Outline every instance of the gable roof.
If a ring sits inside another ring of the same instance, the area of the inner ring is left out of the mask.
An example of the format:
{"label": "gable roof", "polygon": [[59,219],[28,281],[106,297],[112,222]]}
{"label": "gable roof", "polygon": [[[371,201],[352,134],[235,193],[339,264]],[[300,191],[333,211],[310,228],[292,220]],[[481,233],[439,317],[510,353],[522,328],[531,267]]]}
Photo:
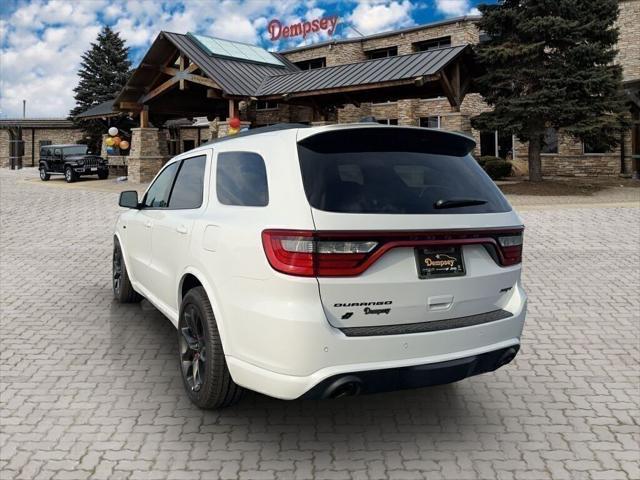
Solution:
{"label": "gable roof", "polygon": [[436,74],[466,50],[471,47],[465,45],[450,47],[445,47],[412,54],[388,57],[355,63],[284,74],[269,77],[264,80],[256,92],[256,96],[282,95],[288,93],[294,93],[318,91],[335,88],[403,80],[413,80],[417,78]]}
{"label": "gable roof", "polygon": [[114,116],[120,115],[120,112],[114,111],[115,99],[111,99],[91,107],[75,116],[75,118],[85,119],[90,118],[98,118]]}

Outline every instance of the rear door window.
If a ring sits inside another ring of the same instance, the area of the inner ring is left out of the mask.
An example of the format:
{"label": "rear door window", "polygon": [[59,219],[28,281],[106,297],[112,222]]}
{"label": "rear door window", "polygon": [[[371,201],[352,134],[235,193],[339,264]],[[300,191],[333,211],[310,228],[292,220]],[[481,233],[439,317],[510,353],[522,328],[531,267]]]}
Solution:
{"label": "rear door window", "polygon": [[[320,210],[343,213],[398,214],[440,214],[493,213],[510,211],[510,206],[496,186],[471,156],[465,153],[471,146],[454,144],[469,140],[451,134],[415,129],[362,128],[329,132],[312,136],[299,142],[298,151],[305,192],[312,207]],[[469,205],[469,200],[473,200],[475,204]]]}
{"label": "rear door window", "polygon": [[263,159],[259,154],[252,152],[223,152],[218,155],[216,173],[216,187],[218,199],[223,205],[248,206],[260,207],[268,205],[269,195],[265,164]]}
{"label": "rear door window", "polygon": [[196,156],[183,161],[176,178],[169,202],[169,209],[197,209],[202,205],[203,197],[204,177],[206,162],[206,155]]}

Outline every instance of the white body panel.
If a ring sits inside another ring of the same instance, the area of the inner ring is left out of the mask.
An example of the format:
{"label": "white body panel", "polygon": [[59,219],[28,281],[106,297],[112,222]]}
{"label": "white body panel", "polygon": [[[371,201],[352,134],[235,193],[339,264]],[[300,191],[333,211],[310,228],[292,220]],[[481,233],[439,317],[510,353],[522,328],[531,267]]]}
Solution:
{"label": "white body panel", "polygon": [[[237,384],[275,397],[289,399],[298,397],[324,379],[339,373],[430,363],[454,359],[518,344],[525,317],[526,297],[520,285],[520,265],[500,268],[481,245],[466,245],[463,250],[467,273],[462,277],[422,280],[417,275],[413,248],[391,249],[360,276],[332,278],[298,277],[276,272],[268,262],[260,237],[264,229],[413,231],[513,227],[523,223],[515,212],[468,215],[362,215],[329,213],[311,208],[305,194],[297,152],[297,139],[325,129],[350,128],[334,126],[301,130],[294,129],[239,138],[198,148],[177,157],[172,161],[207,154],[203,205],[197,210],[128,210],[119,216],[115,233],[121,244],[132,285],[177,325],[180,306],[182,281],[187,273],[195,276],[207,291],[218,324],[230,373]],[[221,205],[216,194],[216,156],[225,151],[256,152],[264,158],[269,188],[269,203],[265,208]],[[512,313],[512,317],[476,326],[426,333],[368,337],[348,337],[337,328],[422,322],[484,313],[501,308]],[[341,303],[387,300],[394,302],[389,315],[365,315],[356,310],[347,321],[341,318],[344,309],[333,305]]]}

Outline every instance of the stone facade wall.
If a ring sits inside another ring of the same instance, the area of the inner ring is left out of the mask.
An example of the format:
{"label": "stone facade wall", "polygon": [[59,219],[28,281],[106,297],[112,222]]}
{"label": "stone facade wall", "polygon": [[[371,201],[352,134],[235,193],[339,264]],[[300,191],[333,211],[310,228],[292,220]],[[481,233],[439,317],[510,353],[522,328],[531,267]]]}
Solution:
{"label": "stone facade wall", "polygon": [[[51,141],[52,144],[75,144],[83,138],[83,133],[80,129],[62,128],[22,128],[22,138],[24,141],[24,155],[22,161],[23,167],[38,166],[40,158],[40,141]],[[10,150],[9,145],[10,135],[8,129],[0,129],[0,167],[10,167]]]}
{"label": "stone facade wall", "polygon": [[619,0],[619,11],[618,26],[619,30],[618,53],[618,61],[623,67],[623,77],[625,81],[640,79],[640,0]]}

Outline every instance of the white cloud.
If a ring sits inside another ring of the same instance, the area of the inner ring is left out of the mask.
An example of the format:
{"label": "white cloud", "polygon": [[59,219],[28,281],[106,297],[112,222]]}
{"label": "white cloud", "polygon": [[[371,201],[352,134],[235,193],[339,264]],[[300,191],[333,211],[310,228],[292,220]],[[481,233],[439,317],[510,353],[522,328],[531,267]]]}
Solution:
{"label": "white cloud", "polygon": [[[409,26],[415,24],[410,14],[412,9],[412,3],[408,0],[385,2],[378,0],[361,0],[352,13],[347,19],[359,32],[365,35],[376,33],[396,28]],[[349,35],[353,36],[356,32],[350,32]]]}
{"label": "white cloud", "polygon": [[448,16],[478,15],[481,14],[477,8],[472,8],[469,0],[435,0],[436,8],[439,12],[443,13]]}

